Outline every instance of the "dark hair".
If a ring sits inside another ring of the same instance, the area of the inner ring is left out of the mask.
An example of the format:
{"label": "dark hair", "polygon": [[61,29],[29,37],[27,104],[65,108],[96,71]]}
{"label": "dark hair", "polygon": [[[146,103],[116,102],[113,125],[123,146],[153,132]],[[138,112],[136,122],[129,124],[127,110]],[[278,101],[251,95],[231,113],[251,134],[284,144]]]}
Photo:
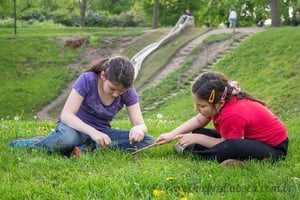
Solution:
{"label": "dark hair", "polygon": [[[217,72],[205,72],[196,80],[192,87],[192,92],[199,98],[205,100],[214,105],[224,99],[225,102],[229,100],[233,94],[232,95],[233,88],[229,83],[227,78],[221,73]],[[238,94],[234,94],[236,95],[238,99],[248,99],[261,103],[261,104],[265,105],[265,103],[253,97],[248,93],[244,91],[240,91]],[[227,92],[224,92],[226,87],[227,87]]]}
{"label": "dark hair", "polygon": [[125,88],[128,88],[132,86],[134,79],[134,68],[132,64],[128,59],[121,56],[113,56],[115,57],[107,58],[102,58],[95,60],[89,65],[87,70],[85,71],[91,71],[97,74],[100,74],[104,70],[105,74],[106,79],[112,82],[120,84]]}

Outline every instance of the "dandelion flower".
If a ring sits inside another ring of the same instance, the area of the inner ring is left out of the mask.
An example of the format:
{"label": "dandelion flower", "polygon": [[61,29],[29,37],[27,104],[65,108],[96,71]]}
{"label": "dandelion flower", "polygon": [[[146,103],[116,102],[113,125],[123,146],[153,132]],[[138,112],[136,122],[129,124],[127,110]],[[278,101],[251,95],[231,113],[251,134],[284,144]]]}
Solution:
{"label": "dandelion flower", "polygon": [[173,177],[167,177],[166,180],[169,181],[174,181],[176,179]]}
{"label": "dandelion flower", "polygon": [[157,119],[161,120],[163,117],[163,115],[161,114],[157,114]]}
{"label": "dandelion flower", "polygon": [[194,196],[194,194],[193,193],[189,193],[188,197],[189,195],[189,198],[193,198]]}
{"label": "dandelion flower", "polygon": [[188,198],[187,197],[184,197],[180,198],[180,200],[188,200]]}
{"label": "dandelion flower", "polygon": [[292,177],[292,179],[294,182],[298,182],[299,180],[299,178],[297,177]]}
{"label": "dandelion flower", "polygon": [[153,193],[154,197],[158,197],[164,195],[165,193],[166,192],[162,190],[158,190],[157,189],[153,190]]}

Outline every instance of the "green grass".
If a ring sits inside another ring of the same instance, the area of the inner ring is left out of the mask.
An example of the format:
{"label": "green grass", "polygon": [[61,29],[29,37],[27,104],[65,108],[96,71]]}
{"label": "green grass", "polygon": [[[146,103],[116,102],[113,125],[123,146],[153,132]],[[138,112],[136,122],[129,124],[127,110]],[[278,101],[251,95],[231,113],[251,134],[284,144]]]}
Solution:
{"label": "green grass", "polygon": [[[135,199],[179,199],[183,197],[188,197],[192,194],[193,198],[187,199],[243,199],[247,198],[270,199],[299,199],[299,164],[299,154],[291,153],[287,160],[272,164],[266,161],[262,162],[249,161],[244,168],[229,168],[225,169],[215,162],[202,161],[192,156],[183,157],[174,153],[170,144],[155,148],[142,153],[137,157],[116,151],[105,150],[86,154],[79,159],[63,157],[55,154],[51,155],[37,151],[27,151],[8,148],[4,146],[6,140],[18,137],[32,137],[38,135],[47,135],[55,127],[55,123],[5,121],[1,123],[2,128],[0,138],[3,143],[0,147],[1,152],[5,152],[1,157],[0,167],[1,183],[0,189],[2,199]],[[155,134],[167,131],[177,126],[181,121],[161,121],[154,119],[148,119],[149,131]],[[300,128],[297,121],[287,122],[287,126],[292,127],[294,134],[291,138],[290,152],[297,152],[297,145],[300,139],[296,137],[296,131]],[[114,125],[120,128],[129,128],[128,121],[118,121]],[[154,190],[165,191],[160,197],[155,198],[153,194]]]}
{"label": "green grass", "polygon": [[218,34],[212,35],[205,39],[204,42],[205,43],[207,44],[217,42],[224,40],[230,39],[232,36],[232,34],[224,33],[222,34]]}
{"label": "green grass", "polygon": [[[249,38],[220,62],[213,70],[220,71],[232,79],[239,81],[242,88],[254,95],[267,102],[269,108],[280,117],[288,129],[290,142],[287,160],[272,164],[267,161],[247,161],[244,168],[222,168],[218,163],[211,161],[204,161],[194,156],[182,156],[175,153],[172,148],[173,143],[154,148],[141,153],[138,157],[116,151],[105,150],[85,154],[80,159],[66,158],[56,154],[48,155],[44,152],[13,149],[7,148],[5,144],[12,139],[34,137],[40,135],[48,135],[55,127],[55,122],[49,122],[6,120],[1,120],[0,139],[1,143],[0,172],[1,181],[0,188],[0,199],[123,199],[130,200],[143,199],[238,199],[300,199],[300,156],[299,151],[300,139],[299,135],[300,125],[299,105],[298,100],[300,84],[299,78],[300,54],[298,50],[299,45],[300,29],[281,28],[279,29],[272,29]],[[176,92],[180,91],[177,96],[168,100],[153,111],[145,113],[145,119],[150,133],[155,136],[171,130],[195,114],[189,86],[179,90],[175,87]],[[130,129],[130,123],[126,120],[115,120],[112,127]],[[149,88],[156,95],[157,90],[164,90],[166,80],[161,80],[158,87]],[[172,73],[167,77],[169,86],[177,84],[176,77]],[[156,114],[163,114],[163,119],[157,119]],[[151,95],[149,95],[144,101],[150,101]],[[4,93],[8,97],[11,93]]]}
{"label": "green grass", "polygon": [[[11,94],[9,95],[1,95],[0,99],[1,103],[0,107],[1,113],[1,117],[5,117],[18,115],[22,115],[26,118],[33,117],[35,112],[54,98],[66,87],[66,81],[71,81],[76,74],[67,66],[78,53],[78,50],[74,50],[67,48],[63,50],[56,39],[50,38],[38,38],[30,38],[26,39],[22,38],[16,38],[6,39],[0,38],[1,48],[5,49],[0,56],[0,70],[2,71],[0,81],[0,94]],[[60,53],[64,50],[64,56]]]}

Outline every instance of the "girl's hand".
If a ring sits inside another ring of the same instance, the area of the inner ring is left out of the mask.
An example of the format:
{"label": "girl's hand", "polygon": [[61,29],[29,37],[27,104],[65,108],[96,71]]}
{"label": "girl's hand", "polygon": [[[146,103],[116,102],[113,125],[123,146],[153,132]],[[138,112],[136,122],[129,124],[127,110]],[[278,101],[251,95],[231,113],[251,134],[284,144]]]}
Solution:
{"label": "girl's hand", "polygon": [[155,142],[160,145],[160,144],[164,144],[170,142],[174,139],[172,134],[170,133],[167,133],[159,135]]}
{"label": "girl's hand", "polygon": [[91,135],[91,138],[98,144],[100,144],[103,149],[104,149],[110,146],[111,144],[111,140],[109,136],[103,133],[98,133]]}
{"label": "girl's hand", "polygon": [[179,138],[179,144],[184,147],[197,143],[197,140],[199,140],[199,134],[181,134],[183,135],[179,135],[175,138]]}
{"label": "girl's hand", "polygon": [[137,126],[133,126],[130,131],[129,134],[129,140],[131,145],[134,142],[139,142],[143,140],[145,135],[145,132],[144,134],[143,129]]}

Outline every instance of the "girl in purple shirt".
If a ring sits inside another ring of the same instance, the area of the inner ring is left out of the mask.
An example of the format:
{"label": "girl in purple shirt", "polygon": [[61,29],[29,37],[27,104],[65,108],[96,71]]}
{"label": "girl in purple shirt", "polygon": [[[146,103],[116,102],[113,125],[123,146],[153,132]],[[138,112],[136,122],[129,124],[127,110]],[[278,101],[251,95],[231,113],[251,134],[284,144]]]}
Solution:
{"label": "girl in purple shirt", "polygon": [[[137,93],[133,86],[134,74],[134,67],[130,61],[120,56],[108,58],[95,60],[84,73],[81,74],[74,84],[71,92],[65,104],[60,117],[58,121],[56,130],[47,137],[15,140],[9,143],[10,147],[43,149],[49,152],[59,152],[69,156],[73,154],[79,157],[81,152],[86,150],[103,149],[107,148],[118,149],[126,151],[133,151],[137,149],[143,148],[154,143],[154,138],[147,134],[147,129],[142,116]],[[130,130],[124,130],[112,129],[110,123],[117,113],[122,109],[125,104],[132,126]]]}

